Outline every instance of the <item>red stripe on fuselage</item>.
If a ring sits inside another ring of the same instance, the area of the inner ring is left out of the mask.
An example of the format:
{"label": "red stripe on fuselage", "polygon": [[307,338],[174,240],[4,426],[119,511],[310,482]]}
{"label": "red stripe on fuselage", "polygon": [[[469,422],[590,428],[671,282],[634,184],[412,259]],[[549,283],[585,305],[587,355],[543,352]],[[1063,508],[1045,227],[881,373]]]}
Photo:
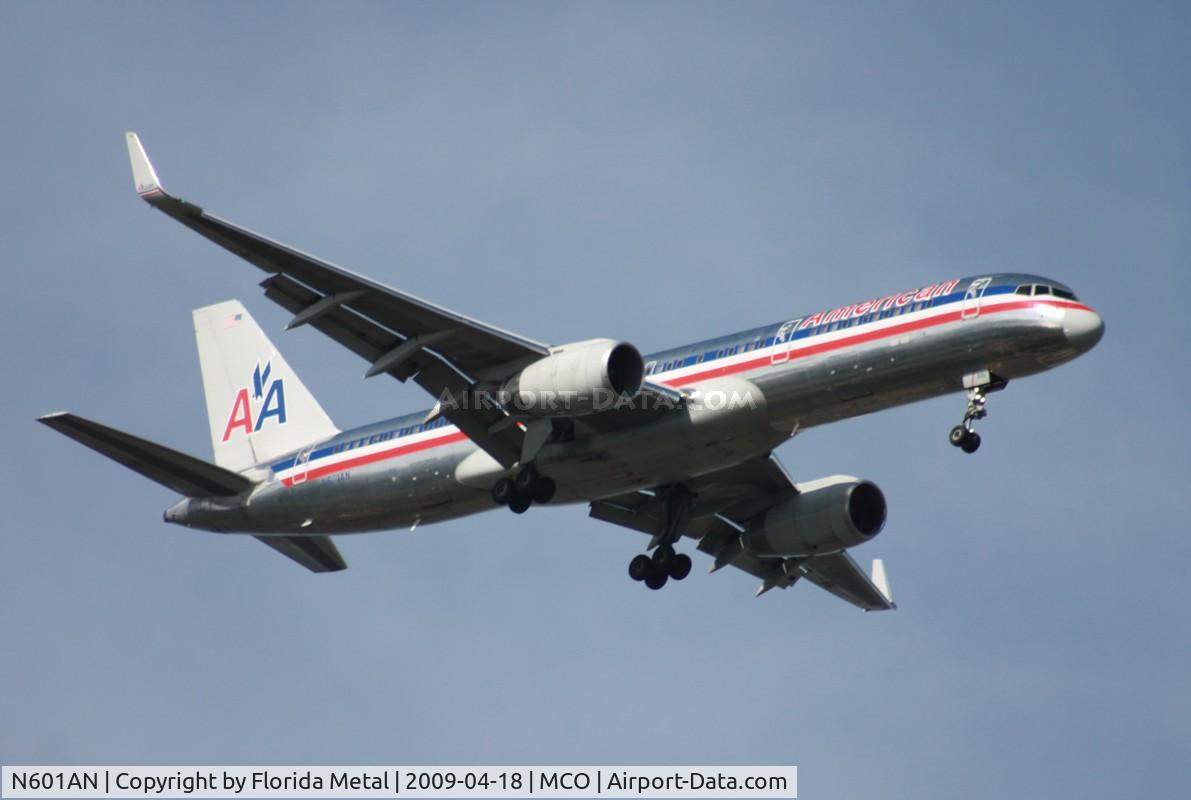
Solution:
{"label": "red stripe on fuselage", "polygon": [[[689,375],[662,381],[666,385],[674,387],[686,385],[702,380],[734,374],[766,366],[786,364],[793,360],[836,350],[880,339],[912,332],[963,319],[963,309],[883,328],[861,332],[828,342],[813,343],[795,350],[788,350],[789,358],[774,363],[773,354],[727,366],[713,368]],[[400,446],[309,470],[306,475],[306,481],[356,467],[468,439],[464,433],[456,431],[440,437]],[[1027,300],[982,307],[969,318],[975,319],[989,314],[1047,306],[1092,311],[1091,307],[1078,303],[1055,301]],[[281,480],[287,486],[292,486],[294,480],[290,477]]]}
{"label": "red stripe on fuselage", "polygon": [[[415,443],[403,445],[341,461],[326,466],[309,469],[306,474],[305,480],[309,480],[361,466],[467,439],[466,434],[456,431],[437,438],[423,440]],[[293,486],[293,476],[282,479],[283,484],[287,486]]]}
{"label": "red stripe on fuselage", "polygon": [[[880,339],[912,332],[962,319],[963,309],[878,329],[866,331],[831,341],[811,344],[797,349],[788,349],[788,359],[773,362],[774,354],[751,360],[708,370],[664,381],[668,386],[681,386],[705,379],[724,376],[764,366],[789,363],[790,360],[816,355]],[[1049,305],[1091,311],[1089,307],[1080,304],[1049,301],[1020,301],[992,306],[981,307],[978,313],[973,313],[972,318],[989,314]]]}

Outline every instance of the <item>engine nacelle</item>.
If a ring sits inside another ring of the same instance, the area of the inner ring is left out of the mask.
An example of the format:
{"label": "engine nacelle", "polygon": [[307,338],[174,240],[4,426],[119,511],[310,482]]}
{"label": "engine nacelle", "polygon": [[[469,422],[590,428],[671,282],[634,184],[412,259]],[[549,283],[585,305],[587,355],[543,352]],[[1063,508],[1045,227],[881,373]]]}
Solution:
{"label": "engine nacelle", "polygon": [[764,516],[759,525],[742,534],[742,543],[749,552],[762,557],[810,556],[836,552],[869,541],[881,531],[886,518],[886,504],[883,494],[875,484],[849,476],[837,475],[799,485],[799,494],[771,508]]}
{"label": "engine nacelle", "polygon": [[617,402],[635,397],[640,390],[644,376],[644,364],[640,352],[631,344],[605,339],[596,339],[565,345],[527,367],[503,385],[502,394],[510,410],[537,416],[554,416],[559,415],[582,416],[614,406]]}

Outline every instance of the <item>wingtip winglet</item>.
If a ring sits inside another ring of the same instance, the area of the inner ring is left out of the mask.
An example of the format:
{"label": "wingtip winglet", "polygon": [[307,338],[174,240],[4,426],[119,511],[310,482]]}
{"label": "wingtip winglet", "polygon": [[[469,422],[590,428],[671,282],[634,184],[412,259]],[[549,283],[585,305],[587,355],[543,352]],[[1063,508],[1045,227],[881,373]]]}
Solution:
{"label": "wingtip winglet", "polygon": [[896,604],[893,599],[883,559],[874,559],[872,565],[872,574],[871,578],[872,582],[885,598],[891,608],[896,609]]}
{"label": "wingtip winglet", "polygon": [[126,133],[127,146],[134,180],[134,185],[138,195],[147,200],[153,197],[163,195],[164,191],[153,167],[137,134],[131,131]]}
{"label": "wingtip winglet", "polygon": [[51,428],[55,428],[63,418],[67,418],[73,416],[68,412],[60,411],[44,414],[36,418],[37,421]]}

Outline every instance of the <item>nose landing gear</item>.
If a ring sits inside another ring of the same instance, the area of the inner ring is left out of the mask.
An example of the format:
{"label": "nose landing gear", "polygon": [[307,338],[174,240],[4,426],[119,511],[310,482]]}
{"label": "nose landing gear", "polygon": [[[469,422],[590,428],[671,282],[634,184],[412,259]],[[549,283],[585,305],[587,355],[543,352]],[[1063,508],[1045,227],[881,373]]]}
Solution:
{"label": "nose landing gear", "polygon": [[949,440],[952,445],[960,448],[967,453],[974,453],[979,447],[981,443],[981,437],[976,431],[964,425],[957,425],[949,432]]}
{"label": "nose landing gear", "polygon": [[967,406],[962,424],[952,428],[949,434],[949,442],[969,454],[979,449],[982,437],[973,429],[973,423],[987,416],[987,393],[1004,389],[1008,381],[992,374],[986,370],[964,376],[963,382],[967,392]]}

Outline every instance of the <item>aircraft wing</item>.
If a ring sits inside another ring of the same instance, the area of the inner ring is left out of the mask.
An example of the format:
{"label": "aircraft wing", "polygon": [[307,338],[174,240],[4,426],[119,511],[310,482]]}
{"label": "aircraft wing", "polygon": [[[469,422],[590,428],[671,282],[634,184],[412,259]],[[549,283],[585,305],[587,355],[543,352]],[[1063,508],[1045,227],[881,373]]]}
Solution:
{"label": "aircraft wing", "polygon": [[[683,524],[684,535],[698,540],[697,548],[713,557],[712,572],[726,566],[734,566],[762,580],[756,594],[761,595],[773,588],[788,588],[803,577],[841,598],[865,610],[886,610],[895,608],[885,575],[883,561],[874,560],[872,577],[867,576],[846,552],[803,558],[761,558],[745,550],[740,543],[740,535],[754,519],[774,505],[797,493],[798,489],[776,457],[769,455],[683,482],[684,487],[694,494],[688,519]],[[592,517],[648,534],[656,540],[663,533],[666,504],[666,490],[652,492],[636,492],[592,502],[589,513]]]}
{"label": "aircraft wing", "polygon": [[127,142],[137,193],[149,204],[269,274],[261,284],[267,297],[295,314],[287,328],[309,324],[370,362],[366,377],[386,373],[402,381],[411,378],[439,400],[447,396],[454,400],[441,414],[506,467],[519,459],[523,434],[517,426],[508,424],[504,410],[472,401],[469,392],[481,381],[499,380],[550,353],[547,345],[507,332],[378,283],[267,238],[212,215],[200,207],[165,192],[136,134],[129,132]]}
{"label": "aircraft wing", "polygon": [[803,564],[802,568],[808,580],[846,601],[866,610],[880,610],[897,608],[892,599],[882,560],[874,559],[871,579],[864,573],[852,558],[845,551],[816,557]]}

